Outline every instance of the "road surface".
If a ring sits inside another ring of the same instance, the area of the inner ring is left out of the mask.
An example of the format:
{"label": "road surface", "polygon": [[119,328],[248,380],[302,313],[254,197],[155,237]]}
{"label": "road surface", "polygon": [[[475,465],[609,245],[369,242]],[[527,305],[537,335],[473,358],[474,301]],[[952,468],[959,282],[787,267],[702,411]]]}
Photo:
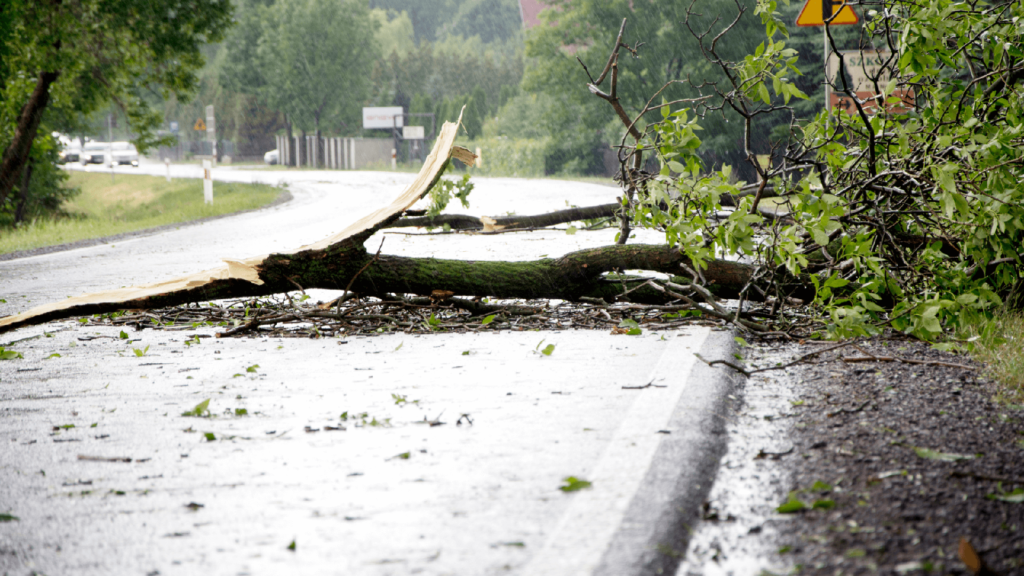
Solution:
{"label": "road surface", "polygon": [[[731,334],[699,327],[630,337],[590,331],[409,335],[323,340],[202,338],[200,345],[185,345],[188,334],[212,335],[212,328],[181,332],[139,331],[122,340],[117,329],[82,328],[70,320],[3,334],[0,344],[25,358],[0,362],[0,512],[17,518],[0,524],[0,574],[495,574],[654,574],[674,571],[724,448],[723,401],[735,383],[695,359],[694,352],[718,358],[730,352]],[[71,295],[166,279],[219,265],[222,260],[296,248],[327,236],[397,196],[413,175],[369,172],[278,171],[217,168],[214,179],[287,185],[294,199],[284,205],[128,240],[0,263],[0,313],[6,315]],[[615,230],[569,234],[559,231],[491,236],[378,234],[366,244],[393,254],[476,259],[529,259],[612,243]],[[470,198],[473,214],[529,213],[608,202],[616,193],[611,187],[550,180],[481,179]],[[592,482],[591,487],[570,493],[559,490],[569,476]],[[182,416],[208,398],[211,418]],[[172,166],[175,177],[197,177],[197,166]],[[551,357],[534,352],[540,340],[557,345]],[[162,164],[117,171],[164,174]],[[652,381],[664,388],[626,389]]]}

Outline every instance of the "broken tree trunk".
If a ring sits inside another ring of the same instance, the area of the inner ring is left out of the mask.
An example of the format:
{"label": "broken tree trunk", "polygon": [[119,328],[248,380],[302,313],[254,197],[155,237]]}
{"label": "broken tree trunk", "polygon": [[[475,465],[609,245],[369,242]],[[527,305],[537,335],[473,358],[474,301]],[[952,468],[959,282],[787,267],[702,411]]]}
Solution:
{"label": "broken tree trunk", "polygon": [[[392,203],[363,218],[336,235],[289,253],[270,254],[241,261],[225,261],[227,266],[164,282],[80,296],[38,307],[0,320],[0,332],[63,318],[128,309],[147,309],[229,298],[255,297],[291,291],[299,287],[343,290],[351,284],[351,290],[364,294],[406,293],[428,295],[435,290],[446,290],[458,295],[575,300],[585,297],[613,300],[627,289],[626,281],[605,279],[602,274],[614,270],[646,270],[677,274],[689,263],[679,250],[663,245],[618,245],[570,253],[559,258],[520,262],[461,261],[368,254],[363,243],[377,231],[388,226],[430,190],[453,157],[472,166],[475,157],[467,150],[453,146],[458,123],[445,123],[432,151],[415,181]],[[754,270],[747,264],[713,260],[702,273],[711,288],[721,296],[735,295],[747,284]],[[628,282],[629,300],[644,303],[665,303],[669,297],[635,281]],[[687,282],[685,278],[674,278],[677,283]]]}

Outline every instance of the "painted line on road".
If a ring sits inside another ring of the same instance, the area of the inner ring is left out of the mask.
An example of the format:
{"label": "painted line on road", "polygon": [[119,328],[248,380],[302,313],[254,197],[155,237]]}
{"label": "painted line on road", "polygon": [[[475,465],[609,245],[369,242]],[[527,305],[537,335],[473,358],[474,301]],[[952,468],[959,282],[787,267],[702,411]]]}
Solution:
{"label": "painted line on road", "polygon": [[[720,449],[702,455],[701,450],[724,442],[724,436],[708,438],[715,428],[712,415],[702,413],[712,410],[732,388],[730,383],[718,382],[721,372],[700,370],[708,366],[697,362],[694,353],[700,350],[713,356],[731,352],[731,333],[699,328],[704,334],[682,339],[673,339],[646,380],[667,387],[636,390],[637,396],[596,466],[585,479],[593,483],[593,488],[567,495],[572,502],[539,552],[520,573],[553,575],[610,574],[638,574],[642,564],[648,563],[653,539],[661,538],[675,525],[680,512],[663,508],[677,500],[693,500],[688,468],[702,477],[717,467]],[[711,486],[708,481],[695,490],[702,495]],[[696,445],[688,449],[679,445],[685,441]]]}

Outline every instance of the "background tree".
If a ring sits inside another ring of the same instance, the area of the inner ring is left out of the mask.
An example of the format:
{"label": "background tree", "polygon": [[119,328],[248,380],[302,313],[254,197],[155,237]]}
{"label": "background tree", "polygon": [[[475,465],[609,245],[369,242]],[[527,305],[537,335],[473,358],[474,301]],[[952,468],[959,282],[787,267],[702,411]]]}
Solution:
{"label": "background tree", "polygon": [[360,108],[370,90],[370,75],[380,50],[375,35],[379,25],[372,17],[364,0],[298,0],[294,2],[278,2],[266,10],[258,51],[259,61],[266,84],[263,90],[268,101],[277,109],[287,113],[299,126],[310,127],[320,137],[322,122],[329,120],[333,123],[355,123],[360,116]]}
{"label": "background tree", "polygon": [[115,102],[131,123],[141,152],[158,141],[155,130],[163,121],[142,94],[153,89],[166,98],[173,94],[185,97],[195,89],[196,71],[204,64],[199,50],[202,43],[219,41],[230,22],[231,0],[80,0],[76,2],[12,0],[4,3],[3,14],[12,33],[0,37],[3,46],[5,77],[0,86],[7,115],[2,119],[11,136],[2,143],[4,149],[0,173],[0,205],[4,205],[21,178],[42,122],[51,102],[80,114],[88,114],[108,102]]}

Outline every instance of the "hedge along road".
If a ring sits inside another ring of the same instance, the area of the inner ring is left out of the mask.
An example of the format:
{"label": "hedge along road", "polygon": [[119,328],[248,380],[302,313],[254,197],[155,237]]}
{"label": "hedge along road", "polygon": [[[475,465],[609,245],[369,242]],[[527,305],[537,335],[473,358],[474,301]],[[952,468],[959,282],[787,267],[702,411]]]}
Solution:
{"label": "hedge along road", "polygon": [[[590,331],[514,332],[339,339],[207,338],[187,347],[185,332],[132,331],[124,341],[116,328],[84,328],[70,320],[6,333],[0,344],[25,356],[0,363],[0,432],[4,455],[0,475],[0,513],[16,518],[0,524],[0,571],[12,573],[140,574],[249,573],[388,574],[641,574],[667,572],[674,568],[715,472],[724,441],[721,404],[734,382],[694,360],[694,352],[716,357],[728,353],[731,334],[703,329],[625,336]],[[398,195],[414,175],[376,172],[276,171],[217,168],[214,179],[288,184],[294,200],[282,205],[130,240],[0,262],[0,313],[6,315],[65,296],[170,278],[216,265],[222,259],[291,249],[331,234]],[[377,234],[366,245],[392,254],[485,260],[524,260],[613,243],[614,229],[570,235],[556,231],[485,236]],[[539,213],[560,208],[607,203],[616,193],[606,186],[549,180],[480,179],[470,198],[472,214]],[[591,482],[591,487],[569,493],[558,490],[570,476]],[[174,177],[200,177],[198,166],[171,166]],[[182,416],[208,398],[211,418]],[[541,339],[556,346],[550,357],[534,352]],[[163,174],[162,164],[118,171]],[[339,417],[366,413],[365,427]],[[337,294],[318,290],[311,295],[324,301]],[[625,390],[650,382],[666,386]],[[189,331],[211,337],[214,328]],[[421,424],[439,417],[442,427]]]}

